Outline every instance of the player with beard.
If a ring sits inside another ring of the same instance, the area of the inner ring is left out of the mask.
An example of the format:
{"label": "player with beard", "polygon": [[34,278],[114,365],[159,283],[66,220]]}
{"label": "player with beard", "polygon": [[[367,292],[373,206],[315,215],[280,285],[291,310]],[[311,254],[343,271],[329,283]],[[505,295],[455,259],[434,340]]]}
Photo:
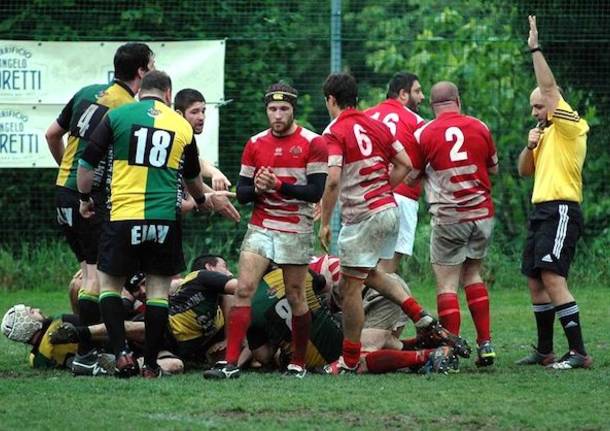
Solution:
{"label": "player with beard", "polygon": [[[410,145],[414,143],[413,134],[417,128],[424,124],[424,119],[417,114],[419,105],[423,102],[424,96],[419,79],[416,75],[406,72],[399,72],[393,76],[388,86],[387,99],[375,106],[366,110],[365,114],[384,123],[396,139],[402,143],[408,154]],[[417,222],[418,200],[421,193],[421,187],[419,183],[412,185],[401,182],[393,190],[399,213],[399,232],[393,259],[382,259],[379,266],[388,273],[393,273],[397,271],[403,255],[410,256],[413,252],[414,239]]]}
{"label": "player with beard", "polygon": [[305,280],[307,273],[307,266],[313,253],[313,204],[321,199],[327,175],[328,154],[324,140],[318,135],[296,124],[294,118],[297,99],[297,90],[283,83],[275,83],[267,89],[264,100],[270,128],[250,138],[244,149],[237,192],[239,203],[254,202],[254,207],[250,223],[242,244],[239,262],[239,276],[234,305],[229,313],[226,360],[218,362],[214,368],[204,373],[204,378],[237,378],[240,372],[237,363],[241,346],[251,322],[251,310],[252,298],[271,261],[275,262],[282,270],[287,299],[291,309],[293,356],[287,368],[287,373],[301,379],[305,374],[305,356],[311,325],[311,315],[305,297]]}
{"label": "player with beard", "polygon": [[[179,91],[175,96],[174,101],[174,108],[176,112],[182,116],[190,123],[196,136],[203,132],[205,121],[206,102],[204,96],[197,90],[188,88]],[[206,178],[210,178],[212,182],[212,189],[204,182],[204,192],[210,192],[216,190],[227,190],[232,185],[227,178],[220,170],[204,159],[200,158],[201,175]],[[240,221],[240,215],[236,208],[227,200],[215,210],[226,218],[238,222]],[[186,213],[196,208],[196,204],[192,197],[185,194],[182,203],[182,213]]]}

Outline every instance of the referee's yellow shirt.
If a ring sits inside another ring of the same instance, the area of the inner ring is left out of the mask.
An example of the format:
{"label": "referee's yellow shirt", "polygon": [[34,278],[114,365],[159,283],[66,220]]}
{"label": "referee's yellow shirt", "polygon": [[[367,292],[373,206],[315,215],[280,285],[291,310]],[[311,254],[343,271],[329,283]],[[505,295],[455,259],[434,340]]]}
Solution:
{"label": "referee's yellow shirt", "polygon": [[582,169],[586,154],[586,142],[589,129],[588,123],[577,114],[564,99],[560,99],[557,107],[553,113],[549,113],[548,120],[552,122],[550,126],[545,128],[538,146],[533,152],[535,167],[534,186],[532,198],[533,204],[557,200],[582,202]]}

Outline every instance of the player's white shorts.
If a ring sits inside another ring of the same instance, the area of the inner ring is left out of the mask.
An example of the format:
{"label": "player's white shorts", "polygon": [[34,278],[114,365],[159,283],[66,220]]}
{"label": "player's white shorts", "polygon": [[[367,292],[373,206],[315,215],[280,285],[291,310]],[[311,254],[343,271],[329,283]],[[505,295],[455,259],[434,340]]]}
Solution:
{"label": "player's white shorts", "polygon": [[395,252],[409,256],[413,255],[413,251],[415,235],[418,218],[418,211],[419,205],[418,201],[396,193],[394,193],[394,197],[398,205],[399,215],[399,231]]}
{"label": "player's white shorts", "polygon": [[343,268],[357,268],[370,269],[375,267],[380,259],[391,259],[394,253],[399,226],[398,208],[393,207],[374,214],[367,219],[355,224],[343,225],[339,234],[338,243],[338,252],[343,273],[360,278],[366,278],[366,272],[359,276]]}
{"label": "player's white shorts", "polygon": [[280,265],[285,264],[308,265],[313,255],[313,233],[289,233],[266,229],[258,226],[248,225],[248,229],[243,240],[240,251],[245,251],[257,254],[266,258]]}

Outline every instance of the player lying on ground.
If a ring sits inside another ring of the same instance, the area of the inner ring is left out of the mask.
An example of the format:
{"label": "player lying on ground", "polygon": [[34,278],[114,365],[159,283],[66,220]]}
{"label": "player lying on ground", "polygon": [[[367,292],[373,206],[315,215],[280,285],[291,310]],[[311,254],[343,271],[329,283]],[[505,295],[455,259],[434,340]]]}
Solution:
{"label": "player lying on ground", "polygon": [[[86,342],[100,349],[108,339],[104,323],[90,326],[82,326],[78,316],[71,314],[65,314],[57,316],[45,316],[39,309],[21,304],[17,304],[7,311],[2,321],[2,332],[11,340],[31,345],[32,349],[29,356],[30,366],[34,368],[70,368],[75,375],[85,375],[94,376],[115,374],[115,365],[114,356],[109,354],[96,355],[96,360],[83,365],[74,366],[73,361],[77,351],[78,342]],[[164,372],[168,374],[182,373],[183,367],[182,361],[166,350],[161,350],[158,356],[158,361]],[[137,322],[125,321],[125,328],[126,335],[129,341],[144,343],[144,322]],[[75,328],[69,335],[64,328]],[[62,336],[55,340],[57,335]]]}

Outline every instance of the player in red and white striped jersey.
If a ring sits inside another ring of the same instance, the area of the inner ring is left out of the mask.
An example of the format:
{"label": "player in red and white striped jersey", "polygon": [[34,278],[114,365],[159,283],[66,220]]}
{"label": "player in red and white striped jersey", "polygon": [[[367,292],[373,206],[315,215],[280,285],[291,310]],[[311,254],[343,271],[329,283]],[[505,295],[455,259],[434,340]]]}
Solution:
{"label": "player in red and white striped jersey", "polygon": [[252,217],[242,244],[239,262],[239,276],[234,305],[229,314],[226,359],[204,374],[205,378],[234,378],[239,376],[238,360],[242,344],[251,321],[251,299],[271,261],[282,267],[286,296],[292,310],[293,351],[292,360],[287,369],[289,374],[302,378],[305,374],[305,356],[311,324],[311,314],[306,303],[305,284],[308,264],[313,254],[313,204],[321,200],[327,174],[328,159],[325,141],[318,135],[298,125],[293,121],[298,92],[282,82],[270,86],[264,98],[270,128],[250,138],[244,149],[237,194],[240,203],[254,202]]}
{"label": "player in red and white striped jersey", "polygon": [[[424,119],[417,114],[418,107],[424,99],[424,95],[418,77],[412,73],[399,72],[393,76],[388,86],[387,99],[375,106],[366,110],[365,113],[375,119],[381,121],[386,125],[397,140],[401,142],[409,155],[412,145],[416,145],[413,135],[416,129],[424,124]],[[401,182],[394,189],[394,195],[399,211],[399,233],[393,258],[381,261],[381,267],[385,272],[392,273],[397,271],[402,255],[412,255],[416,227],[417,223],[418,201],[421,191],[421,187],[419,183],[412,185]]]}
{"label": "player in red and white striped jersey", "polygon": [[[365,281],[378,292],[400,305],[404,312],[420,327],[432,326],[435,320],[425,313],[420,305],[402,289],[398,283],[382,271],[377,269],[379,258],[392,258],[398,230],[398,217],[392,187],[402,180],[411,167],[411,163],[401,143],[397,141],[383,124],[356,110],[357,96],[357,83],[351,75],[343,73],[329,75],[324,85],[324,92],[329,113],[334,119],[324,132],[329,151],[329,166],[327,183],[322,202],[322,216],[319,236],[323,247],[328,248],[330,240],[330,220],[339,195],[341,199],[342,228],[339,235],[338,245],[342,276],[340,287],[342,299],[344,340],[341,366],[348,372],[356,369],[360,355],[361,345],[360,341],[364,318],[361,290]],[[394,164],[391,174],[387,173],[390,161]]]}
{"label": "player in red and white striped jersey", "polygon": [[498,161],[495,145],[488,127],[478,119],[461,114],[461,104],[457,87],[451,82],[439,82],[432,87],[430,99],[436,118],[414,132],[421,155],[412,157],[414,168],[409,177],[425,172],[425,189],[432,216],[432,228],[430,255],[437,281],[437,302],[439,318],[443,326],[453,333],[459,333],[460,313],[457,292],[459,284],[463,285],[477,332],[477,342],[479,346],[477,365],[486,366],[494,363],[495,355],[491,341],[488,291],[480,275],[483,258],[486,256],[492,233],[494,209],[491,194],[491,183],[489,175],[498,172]]}

